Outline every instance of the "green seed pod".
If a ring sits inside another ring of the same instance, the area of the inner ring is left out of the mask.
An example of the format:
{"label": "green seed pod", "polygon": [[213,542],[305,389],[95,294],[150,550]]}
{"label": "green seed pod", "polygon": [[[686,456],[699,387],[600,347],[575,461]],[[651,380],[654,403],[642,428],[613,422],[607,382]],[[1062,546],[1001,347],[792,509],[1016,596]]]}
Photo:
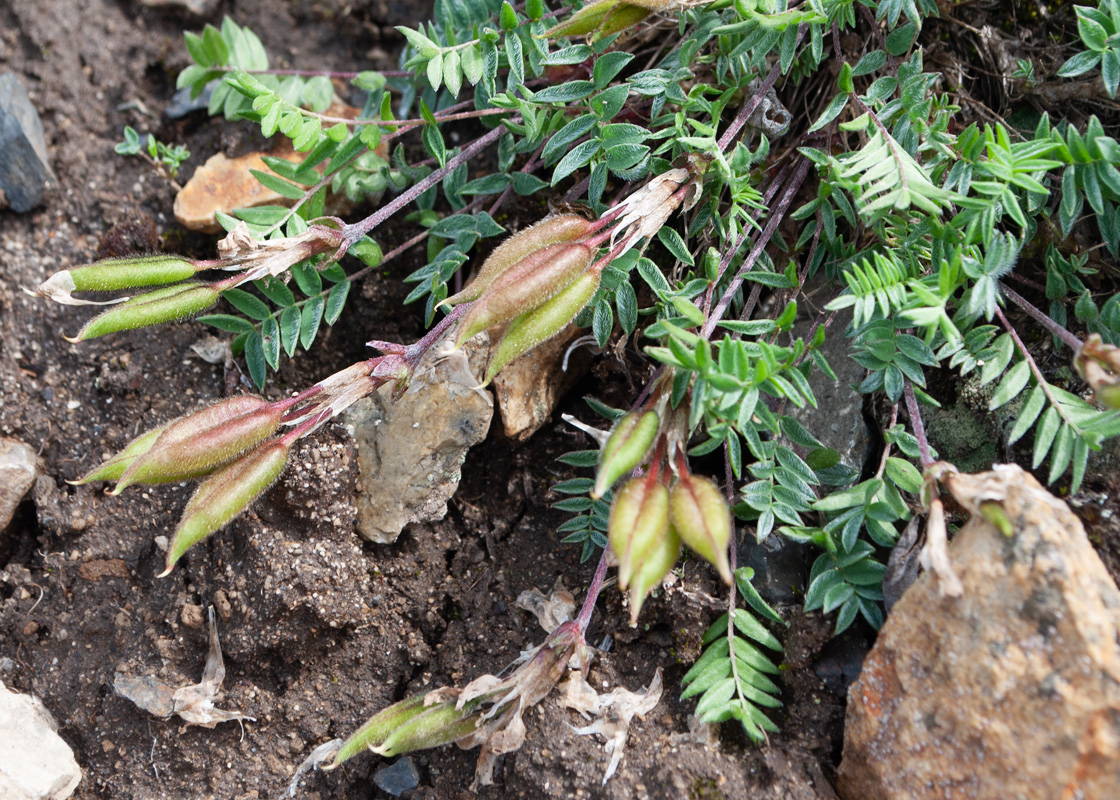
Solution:
{"label": "green seed pod", "polygon": [[424,694],[420,694],[389,706],[372,717],[357,730],[347,738],[331,764],[323,769],[332,769],[368,748],[372,749],[382,745],[397,728],[424,712]]}
{"label": "green seed pod", "polygon": [[81,485],[95,481],[111,481],[119,479],[134,461],[148,451],[158,438],[167,429],[165,425],[142,434],[131,441],[124,449],[104,461],[77,481],[67,481],[73,485]]}
{"label": "green seed pod", "polygon": [[503,324],[542,305],[569,285],[590,266],[593,256],[592,250],[584,244],[564,244],[548,245],[527,256],[494,280],[480,298],[476,301],[460,324],[456,342],[457,348],[478,333],[495,325]]}
{"label": "green seed pod", "polygon": [[668,507],[668,489],[658,481],[648,477],[632,479],[614,498],[608,524],[608,541],[619,562],[618,580],[620,589],[626,589],[646,558],[648,554],[665,535],[669,525]]}
{"label": "green seed pod", "polygon": [[597,30],[607,15],[618,5],[618,0],[600,0],[589,4],[574,14],[567,20],[549,29],[542,34],[540,38],[551,38],[585,36]]}
{"label": "green seed pod", "polygon": [[81,485],[89,482],[119,480],[125,472],[135,461],[146,453],[164,433],[168,434],[163,440],[163,444],[195,436],[199,431],[269,404],[264,399],[253,395],[239,395],[226,399],[199,411],[181,417],[136,437],[122,450],[108,459],[77,481],[71,481],[71,485]]}
{"label": "green seed pod", "polygon": [[575,241],[589,232],[593,223],[585,218],[575,214],[562,214],[547,218],[513,235],[492,251],[473,280],[460,292],[444,300],[441,304],[455,305],[476,300],[502,274],[536,251],[553,244]]}
{"label": "green seed pod", "polygon": [[636,412],[627,413],[618,423],[601,451],[595,485],[591,493],[592,498],[598,499],[621,477],[639,465],[647,452],[654,442],[660,426],[660,418],[653,410],[642,413]]}
{"label": "green seed pod", "polygon": [[166,483],[204,476],[235,459],[273,434],[279,426],[283,412],[275,406],[265,403],[258,408],[224,419],[214,414],[206,415],[201,412],[178,422],[161,436],[149,450],[141,456],[124,472],[111,494],[117,495],[133,483]]}
{"label": "green seed pod", "polygon": [[200,485],[186,506],[181,520],[168,549],[165,571],[159,577],[166,576],[187,550],[225,525],[257,499],[277,478],[286,464],[291,445],[281,437],[264,444],[215,473]]}
{"label": "green seed pod", "polygon": [[669,492],[669,513],[671,523],[685,544],[715,567],[726,584],[730,585],[732,580],[728,556],[728,549],[732,532],[731,514],[728,504],[717,486],[707,478],[694,476],[682,470],[679,480]]}
{"label": "green seed pod", "polygon": [[478,717],[473,711],[466,708],[458,709],[454,700],[448,700],[430,707],[418,715],[398,726],[381,745],[369,748],[374,752],[385,757],[389,757],[417,750],[435,747],[453,742],[475,731],[478,725]]}
{"label": "green seed pod", "polygon": [[173,286],[136,296],[94,318],[73,338],[65,337],[68,341],[75,343],[124,330],[130,330],[185,318],[198,313],[214,305],[221,293],[209,284],[190,283]]}
{"label": "green seed pod", "polygon": [[36,294],[64,304],[77,305],[102,304],[120,302],[126,299],[99,302],[72,298],[71,293],[75,291],[114,291],[133,288],[177,283],[193,276],[198,269],[194,263],[181,257],[172,255],[149,255],[130,258],[106,259],[84,266],[54,273],[37,288]]}
{"label": "green seed pod", "polygon": [[661,535],[650,547],[641,563],[635,570],[630,586],[629,594],[631,606],[631,624],[636,624],[640,611],[645,599],[670,571],[678,560],[681,542],[679,533],[669,524]]}
{"label": "green seed pod", "polygon": [[483,385],[488,385],[501,369],[514,359],[556,335],[567,326],[592,298],[599,285],[601,274],[597,269],[585,272],[574,280],[570,285],[539,307],[519,317],[512,322],[492,353],[491,359]]}

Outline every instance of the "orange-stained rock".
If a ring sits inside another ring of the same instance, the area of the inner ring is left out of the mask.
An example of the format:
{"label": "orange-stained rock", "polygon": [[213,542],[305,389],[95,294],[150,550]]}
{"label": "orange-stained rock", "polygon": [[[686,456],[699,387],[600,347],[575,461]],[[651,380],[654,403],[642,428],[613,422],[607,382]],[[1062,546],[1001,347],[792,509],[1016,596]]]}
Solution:
{"label": "orange-stained rock", "polygon": [[514,360],[503,369],[492,382],[500,411],[506,436],[517,441],[524,441],[539,429],[550,417],[561,397],[586,371],[587,359],[574,352],[567,371],[562,370],[564,357],[571,343],[586,331],[573,324],[552,339]]}
{"label": "orange-stained rock", "polygon": [[[974,800],[1108,800],[1120,797],[1120,592],[1088,541],[1079,519],[1018,466],[999,466],[991,473],[955,476],[945,485],[973,516],[950,543],[950,559],[965,588],[962,597],[943,597],[934,575],[924,573],[895,606],[849,695],[843,756],[838,787],[845,800],[927,800],[951,798]],[[1014,533],[1008,538],[978,513],[981,502],[1000,505]]]}
{"label": "orange-stained rock", "polygon": [[263,186],[251,173],[252,169],[269,171],[261,156],[268,153],[252,153],[232,159],[219,152],[211,157],[198,169],[176,197],[174,204],[174,213],[177,220],[187,228],[208,233],[218,233],[223,230],[216,220],[216,211],[228,213],[239,208],[249,208],[267,205],[290,205],[291,201]]}

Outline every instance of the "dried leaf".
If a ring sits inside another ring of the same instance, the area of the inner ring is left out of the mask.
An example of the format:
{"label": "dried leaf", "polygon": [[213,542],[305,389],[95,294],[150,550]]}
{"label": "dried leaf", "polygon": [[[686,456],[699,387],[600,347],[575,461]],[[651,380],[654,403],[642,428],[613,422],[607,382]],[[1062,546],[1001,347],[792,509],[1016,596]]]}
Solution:
{"label": "dried leaf", "polygon": [[114,687],[117,693],[153,715],[163,718],[176,714],[188,724],[211,728],[221,722],[239,720],[255,721],[252,717],[234,712],[216,708],[214,702],[220,695],[220,687],[226,674],[219,641],[214,609],[210,606],[209,613],[210,644],[206,663],[201,681],[197,684],[176,689],[152,676],[134,678],[117,673],[114,679]]}
{"label": "dried leaf", "polygon": [[[562,702],[585,716],[589,712],[600,718],[590,725],[574,729],[576,733],[582,735],[599,734],[606,739],[605,749],[610,758],[603,780],[603,785],[614,774],[621,760],[628,735],[630,724],[634,716],[643,717],[655,708],[662,695],[661,670],[659,666],[648,687],[637,693],[619,687],[606,694],[598,695],[580,674],[573,674],[565,686]],[[575,705],[569,705],[568,700],[573,700]]]}
{"label": "dried leaf", "polygon": [[561,624],[573,618],[576,605],[574,595],[564,587],[562,577],[557,577],[549,596],[545,597],[541,592],[534,588],[522,592],[515,601],[515,606],[535,615],[546,632],[551,633]]}

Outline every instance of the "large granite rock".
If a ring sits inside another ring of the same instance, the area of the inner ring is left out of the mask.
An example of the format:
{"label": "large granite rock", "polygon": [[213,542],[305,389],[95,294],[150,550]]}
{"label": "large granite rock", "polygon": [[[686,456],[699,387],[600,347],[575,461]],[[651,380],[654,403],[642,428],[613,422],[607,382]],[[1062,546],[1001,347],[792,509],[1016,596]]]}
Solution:
{"label": "large granite rock", "polygon": [[41,204],[43,192],[57,184],[50,166],[42,124],[22,85],[13,73],[0,74],[0,208],[9,207],[16,212],[23,212]]}
{"label": "large granite rock", "polygon": [[[965,589],[961,597],[943,597],[933,574],[923,574],[896,605],[850,692],[839,791],[848,800],[963,798],[974,800],[1120,798],[1120,592],[1089,543],[1079,519],[1018,466],[998,466],[994,472],[951,477],[947,488],[973,516],[955,537],[948,552]],[[987,516],[1011,532],[1006,536],[980,512]]]}
{"label": "large granite rock", "polygon": [[42,703],[34,697],[12,692],[0,682],[0,789],[0,798],[7,800],[63,800],[71,796],[81,779],[82,774],[70,748],[56,733],[57,725]]}
{"label": "large granite rock", "polygon": [[407,524],[441,519],[446,513],[446,504],[459,485],[460,470],[469,448],[485,439],[493,413],[493,401],[489,393],[478,387],[486,366],[489,343],[486,336],[478,336],[459,351],[438,345],[430,349],[418,366],[407,392],[397,402],[393,401],[394,384],[384,386],[372,396],[356,402],[346,414],[345,420],[357,443],[360,468],[357,529],[364,538],[377,543],[393,543]]}

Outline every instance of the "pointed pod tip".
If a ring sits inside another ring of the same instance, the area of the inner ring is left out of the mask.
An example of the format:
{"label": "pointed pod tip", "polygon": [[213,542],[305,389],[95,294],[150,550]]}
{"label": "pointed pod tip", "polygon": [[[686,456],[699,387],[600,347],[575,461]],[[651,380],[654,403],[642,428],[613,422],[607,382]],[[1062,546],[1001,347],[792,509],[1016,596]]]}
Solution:
{"label": "pointed pod tip", "polygon": [[84,341],[80,334],[76,337],[69,337],[64,335],[61,337],[70,343],[75,344],[81,343],[83,341]]}
{"label": "pointed pod tip", "polygon": [[168,563],[163,572],[159,573],[155,578],[164,578],[170,575],[174,568],[175,564],[173,563]]}

